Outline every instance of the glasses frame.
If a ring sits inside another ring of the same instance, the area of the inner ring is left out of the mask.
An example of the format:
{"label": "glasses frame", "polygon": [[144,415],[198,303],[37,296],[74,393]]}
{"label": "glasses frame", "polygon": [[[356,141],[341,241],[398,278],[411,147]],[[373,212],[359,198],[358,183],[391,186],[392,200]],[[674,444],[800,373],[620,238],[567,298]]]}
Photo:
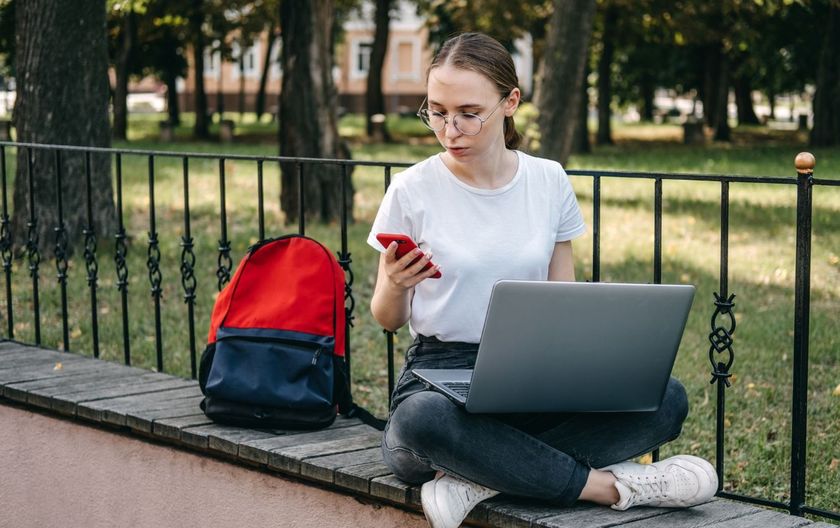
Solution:
{"label": "glasses frame", "polygon": [[[467,112],[458,112],[448,117],[439,112],[430,110],[428,107],[424,108],[427,103],[427,97],[425,97],[416,114],[426,128],[436,133],[442,131],[451,123],[459,133],[468,136],[476,136],[483,130],[483,126],[486,121],[490,119],[495,112],[500,106],[502,102],[506,100],[510,94],[503,96],[496,104],[490,113],[484,118],[475,113]],[[458,116],[467,116],[478,119],[480,123],[478,131],[472,134],[464,131],[459,128],[455,122]],[[441,117],[444,121],[442,126],[436,129],[432,127],[428,121],[429,117],[432,113]],[[424,110],[426,113],[426,120],[424,120],[423,115]]]}

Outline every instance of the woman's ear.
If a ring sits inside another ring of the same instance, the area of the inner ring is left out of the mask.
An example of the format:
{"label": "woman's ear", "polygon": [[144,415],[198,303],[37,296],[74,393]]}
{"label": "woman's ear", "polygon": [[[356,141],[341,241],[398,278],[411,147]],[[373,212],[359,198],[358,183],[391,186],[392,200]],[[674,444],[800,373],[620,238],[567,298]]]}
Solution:
{"label": "woman's ear", "polygon": [[507,97],[504,107],[504,112],[506,117],[513,116],[517,109],[521,101],[521,92],[519,88],[513,88],[510,93]]}

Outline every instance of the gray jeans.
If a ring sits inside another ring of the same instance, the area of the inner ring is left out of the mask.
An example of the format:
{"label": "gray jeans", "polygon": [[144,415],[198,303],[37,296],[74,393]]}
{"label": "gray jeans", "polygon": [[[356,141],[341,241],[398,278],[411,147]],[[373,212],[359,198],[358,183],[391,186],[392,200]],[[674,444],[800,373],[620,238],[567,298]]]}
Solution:
{"label": "gray jeans", "polygon": [[590,468],[599,468],[644,454],[678,436],[688,411],[687,395],[682,384],[674,378],[670,379],[661,408],[653,412],[603,413],[470,414],[439,393],[428,390],[409,373],[412,368],[473,368],[478,345],[463,343],[447,343],[420,335],[407,352],[406,360],[393,393],[390,413],[383,438],[382,449],[385,462],[398,478],[412,484],[418,484],[430,480],[438,470],[457,475],[506,494],[523,497],[547,500],[559,505],[571,505],[577,500],[586,482]]}

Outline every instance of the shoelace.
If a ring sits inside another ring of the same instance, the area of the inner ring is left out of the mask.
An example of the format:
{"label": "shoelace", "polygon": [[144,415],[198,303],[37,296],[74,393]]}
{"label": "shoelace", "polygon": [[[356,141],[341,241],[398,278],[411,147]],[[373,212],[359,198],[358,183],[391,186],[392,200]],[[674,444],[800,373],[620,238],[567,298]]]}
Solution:
{"label": "shoelace", "polygon": [[653,499],[665,499],[670,489],[670,483],[665,474],[655,474],[654,475],[634,476],[630,477],[628,485],[645,501],[650,501]]}

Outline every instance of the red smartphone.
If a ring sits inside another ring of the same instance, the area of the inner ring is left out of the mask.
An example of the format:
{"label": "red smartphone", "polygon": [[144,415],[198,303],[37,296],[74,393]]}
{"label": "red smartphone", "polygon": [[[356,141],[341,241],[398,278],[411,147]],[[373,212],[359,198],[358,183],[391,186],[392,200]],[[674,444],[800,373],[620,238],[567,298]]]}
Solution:
{"label": "red smartphone", "polygon": [[[380,233],[376,235],[377,240],[386,248],[390,245],[391,242],[396,242],[398,245],[396,251],[397,258],[401,258],[418,247],[412,239],[406,235],[400,234]],[[426,271],[434,266],[433,262],[428,262],[421,271]],[[439,270],[429,278],[439,279],[442,276]],[[410,263],[411,265],[418,261],[422,256],[419,256]]]}

